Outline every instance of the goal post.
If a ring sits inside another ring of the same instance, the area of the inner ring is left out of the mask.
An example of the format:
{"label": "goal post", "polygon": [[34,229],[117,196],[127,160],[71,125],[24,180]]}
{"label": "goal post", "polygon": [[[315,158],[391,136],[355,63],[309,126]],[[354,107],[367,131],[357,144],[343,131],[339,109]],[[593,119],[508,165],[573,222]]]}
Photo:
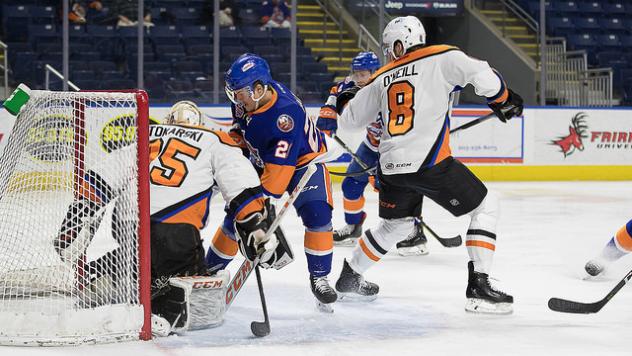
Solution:
{"label": "goal post", "polygon": [[144,91],[58,92],[33,90],[18,114],[4,150],[0,156],[0,277],[0,345],[65,345],[151,339],[149,204],[149,186],[148,97]]}

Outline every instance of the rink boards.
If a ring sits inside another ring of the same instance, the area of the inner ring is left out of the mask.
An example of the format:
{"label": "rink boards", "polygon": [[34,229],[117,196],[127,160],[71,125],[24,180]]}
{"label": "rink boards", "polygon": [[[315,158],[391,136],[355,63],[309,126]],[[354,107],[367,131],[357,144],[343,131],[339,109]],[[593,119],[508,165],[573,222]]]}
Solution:
{"label": "rink boards", "polygon": [[[450,136],[453,155],[468,165],[481,179],[498,181],[517,180],[531,181],[542,180],[632,180],[632,109],[557,108],[549,107],[526,108],[522,117],[515,118],[504,124],[494,118]],[[206,126],[227,131],[231,126],[230,109],[227,105],[202,105]],[[455,128],[490,112],[487,107],[459,107],[452,110],[450,126]],[[5,146],[14,118],[3,110],[0,114],[0,151]],[[348,132],[340,131],[339,134],[349,146],[355,148],[363,140],[364,132]],[[168,113],[169,105],[157,105],[150,107],[150,117],[160,120]],[[330,165],[331,170],[344,171],[351,157],[346,155]],[[307,106],[308,114],[313,117],[318,116],[319,106]]]}

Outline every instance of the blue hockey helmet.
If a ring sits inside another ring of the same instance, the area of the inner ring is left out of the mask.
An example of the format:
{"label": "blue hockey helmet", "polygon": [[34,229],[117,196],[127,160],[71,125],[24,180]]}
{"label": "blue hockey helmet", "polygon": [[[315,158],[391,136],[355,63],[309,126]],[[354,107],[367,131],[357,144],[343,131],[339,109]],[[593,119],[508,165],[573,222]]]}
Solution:
{"label": "blue hockey helmet", "polygon": [[228,97],[233,103],[237,104],[234,93],[242,88],[247,88],[253,100],[257,101],[262,98],[253,98],[254,91],[254,84],[258,82],[267,87],[272,81],[269,65],[264,59],[254,54],[246,53],[237,58],[225,74],[225,90]]}
{"label": "blue hockey helmet", "polygon": [[372,73],[381,67],[379,59],[375,53],[371,52],[360,52],[357,56],[353,58],[351,65],[352,72],[367,70]]}

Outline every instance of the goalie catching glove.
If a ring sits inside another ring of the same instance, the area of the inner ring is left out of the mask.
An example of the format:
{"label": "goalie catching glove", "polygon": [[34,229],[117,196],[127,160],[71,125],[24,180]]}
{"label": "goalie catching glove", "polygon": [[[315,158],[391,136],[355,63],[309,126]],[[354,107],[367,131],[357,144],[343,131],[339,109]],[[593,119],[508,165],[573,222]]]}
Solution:
{"label": "goalie catching glove", "polygon": [[488,103],[488,105],[500,120],[505,123],[512,118],[515,117],[521,116],[524,108],[523,99],[518,94],[514,92],[510,89],[508,91],[507,97],[505,101],[501,103],[494,102]]}

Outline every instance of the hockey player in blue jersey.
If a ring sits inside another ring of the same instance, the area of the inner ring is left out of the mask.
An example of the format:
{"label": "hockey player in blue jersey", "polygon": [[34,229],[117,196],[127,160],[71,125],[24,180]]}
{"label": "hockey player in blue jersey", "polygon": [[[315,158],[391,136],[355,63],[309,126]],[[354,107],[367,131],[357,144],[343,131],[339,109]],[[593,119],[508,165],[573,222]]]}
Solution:
{"label": "hockey player in blue jersey", "polygon": [[[365,200],[363,193],[366,187],[374,178],[367,173],[359,176],[345,178],[342,183],[343,199],[343,205],[345,213],[345,226],[334,231],[333,237],[335,245],[350,246],[361,236],[363,223],[367,214],[363,211]],[[317,124],[319,129],[329,135],[335,134],[337,129],[337,115],[335,106],[338,94],[356,85],[360,87],[364,86],[376,70],[380,68],[379,58],[372,52],[361,52],[352,60],[351,69],[351,75],[331,88],[330,93],[325,105],[321,107]],[[381,112],[374,122],[367,127],[367,134],[355,153],[364,163],[370,167],[376,166],[378,159],[378,149],[383,123]],[[429,253],[426,244],[427,240],[424,234],[420,220],[417,220],[414,229],[406,240],[401,241],[397,245],[398,252],[403,256],[414,255],[423,255]],[[347,168],[347,173],[355,173],[363,169],[354,159]]]}
{"label": "hockey player in blue jersey", "polygon": [[[307,259],[311,289],[321,309],[332,310],[326,305],[336,301],[338,295],[329,284],[327,277],[330,272],[333,250],[332,227],[331,221],[333,204],[329,173],[324,163],[327,150],[323,135],[308,117],[301,102],[288,88],[272,79],[267,61],[254,54],[244,54],[235,61],[225,75],[226,92],[232,103],[232,111],[235,125],[232,133],[248,148],[251,161],[261,173],[261,181],[264,194],[279,199],[285,191],[291,192],[306,170],[307,164],[317,164],[317,170],[293,205],[305,225],[304,246]],[[232,224],[224,224],[215,236],[207,256],[207,262],[210,267],[224,268],[235,254],[237,245]]]}

